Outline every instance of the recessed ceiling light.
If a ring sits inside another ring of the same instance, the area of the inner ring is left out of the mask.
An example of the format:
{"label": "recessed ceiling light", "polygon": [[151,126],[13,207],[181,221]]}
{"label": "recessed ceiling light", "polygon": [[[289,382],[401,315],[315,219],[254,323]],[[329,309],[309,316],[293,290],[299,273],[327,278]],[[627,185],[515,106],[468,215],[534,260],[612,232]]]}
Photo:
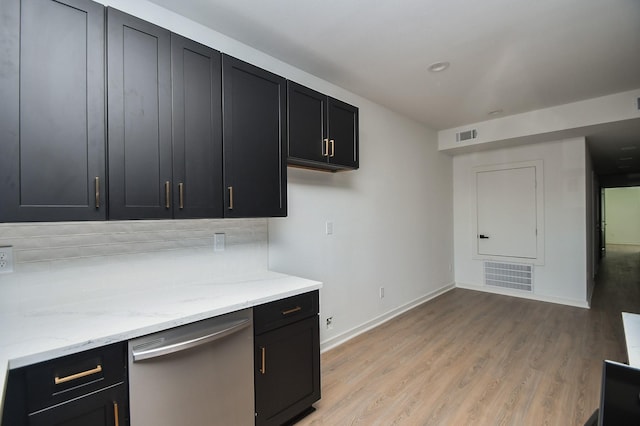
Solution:
{"label": "recessed ceiling light", "polygon": [[623,151],[628,151],[637,149],[637,147],[635,146],[627,146],[619,148]]}
{"label": "recessed ceiling light", "polygon": [[431,64],[427,69],[431,72],[441,72],[449,68],[450,64],[449,62],[438,62]]}
{"label": "recessed ceiling light", "polygon": [[501,109],[497,109],[489,112],[488,115],[493,116],[499,115],[503,113],[504,111]]}

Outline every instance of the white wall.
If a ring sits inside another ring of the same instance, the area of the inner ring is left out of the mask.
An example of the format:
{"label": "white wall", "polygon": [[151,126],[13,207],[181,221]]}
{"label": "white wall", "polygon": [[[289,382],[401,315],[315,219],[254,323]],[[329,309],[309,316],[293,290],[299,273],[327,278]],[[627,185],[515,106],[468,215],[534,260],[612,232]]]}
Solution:
{"label": "white wall", "polygon": [[[453,255],[452,228],[452,160],[448,155],[438,152],[436,133],[415,122],[192,21],[143,0],[97,0],[199,42],[359,107],[360,111],[360,170],[335,174],[289,168],[289,218],[269,220],[269,256],[272,269],[323,281],[325,285],[321,292],[321,319],[334,316],[334,327],[330,331],[321,326],[321,344],[326,348],[352,336],[438,293],[453,286],[453,272],[449,270]],[[333,220],[335,233],[330,237],[324,236],[325,220]],[[379,289],[385,286],[385,299],[379,299]]]}
{"label": "white wall", "polygon": [[640,245],[640,187],[630,187],[628,188],[609,188],[605,190],[605,209],[606,231],[606,244],[631,244]]}
{"label": "white wall", "polygon": [[477,237],[473,234],[472,217],[475,188],[472,171],[473,167],[524,161],[542,160],[544,171],[544,195],[545,261],[544,265],[534,267],[534,293],[503,290],[502,293],[579,306],[587,307],[587,291],[586,192],[586,144],[584,138],[573,139],[457,155],[453,161],[454,185],[454,241],[456,286],[494,292],[483,284],[483,262],[472,258],[472,249]]}
{"label": "white wall", "polygon": [[[321,293],[321,342],[325,349],[353,336],[453,286],[453,274],[449,269],[452,259],[452,186],[451,157],[438,152],[435,132],[369,102],[360,101],[360,170],[334,174],[289,168],[289,218],[269,220],[269,262],[272,269],[315,279],[325,283]],[[325,221],[333,221],[334,235],[325,235]],[[327,317],[333,317],[333,329],[327,330],[323,323]],[[379,298],[379,287],[385,287],[385,298]]]}

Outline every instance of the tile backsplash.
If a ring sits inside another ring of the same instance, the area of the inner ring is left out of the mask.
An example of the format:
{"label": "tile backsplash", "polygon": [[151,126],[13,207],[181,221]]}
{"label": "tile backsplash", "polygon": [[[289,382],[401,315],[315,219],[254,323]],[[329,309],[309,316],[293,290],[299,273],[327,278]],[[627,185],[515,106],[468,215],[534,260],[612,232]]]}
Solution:
{"label": "tile backsplash", "polygon": [[244,261],[254,266],[258,265],[266,268],[268,232],[267,219],[195,219],[193,220],[151,220],[129,221],[78,222],[14,223],[0,223],[0,246],[14,246],[14,266],[17,271],[23,271],[46,268],[57,265],[71,265],[78,262],[104,261],[112,258],[136,254],[155,253],[177,250],[182,252],[190,250],[213,250],[214,233],[225,233],[226,252],[242,252]]}

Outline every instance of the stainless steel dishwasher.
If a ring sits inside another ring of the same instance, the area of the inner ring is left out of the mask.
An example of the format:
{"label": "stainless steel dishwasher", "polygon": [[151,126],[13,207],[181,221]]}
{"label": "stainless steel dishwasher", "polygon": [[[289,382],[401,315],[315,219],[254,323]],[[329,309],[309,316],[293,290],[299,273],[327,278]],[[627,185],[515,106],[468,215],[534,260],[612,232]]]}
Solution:
{"label": "stainless steel dishwasher", "polygon": [[252,309],[246,309],[182,326],[129,341],[129,363],[130,418],[132,426],[171,426],[254,425],[253,344]]}

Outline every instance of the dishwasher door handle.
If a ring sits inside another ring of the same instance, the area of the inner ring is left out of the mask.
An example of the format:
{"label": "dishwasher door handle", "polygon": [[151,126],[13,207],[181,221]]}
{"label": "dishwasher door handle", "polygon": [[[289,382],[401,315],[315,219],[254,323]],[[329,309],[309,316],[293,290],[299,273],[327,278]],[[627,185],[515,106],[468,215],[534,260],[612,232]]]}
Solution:
{"label": "dishwasher door handle", "polygon": [[197,347],[220,339],[237,332],[251,325],[251,318],[246,318],[228,322],[222,326],[219,326],[212,330],[211,328],[196,336],[190,335],[186,339],[177,341],[171,341],[161,346],[153,347],[143,344],[139,350],[134,347],[132,351],[133,362],[151,359]]}

